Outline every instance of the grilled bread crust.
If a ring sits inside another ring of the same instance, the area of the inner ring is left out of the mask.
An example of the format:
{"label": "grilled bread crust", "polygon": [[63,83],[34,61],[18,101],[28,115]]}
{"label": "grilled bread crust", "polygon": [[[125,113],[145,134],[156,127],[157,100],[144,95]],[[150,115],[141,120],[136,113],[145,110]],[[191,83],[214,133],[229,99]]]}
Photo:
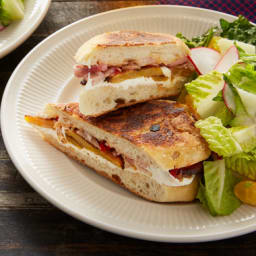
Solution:
{"label": "grilled bread crust", "polygon": [[[120,148],[120,150],[126,150],[127,147],[131,147],[131,151],[138,152],[144,154],[138,158],[147,158],[150,163],[167,172],[172,169],[186,167],[207,159],[210,155],[210,151],[206,142],[200,134],[199,130],[194,125],[196,120],[191,114],[187,106],[173,101],[165,100],[153,100],[148,102],[138,104],[127,108],[123,108],[99,117],[91,117],[85,116],[79,112],[79,107],[78,103],[63,104],[55,105],[49,105],[49,107],[58,110],[59,113],[64,113],[68,119],[72,119],[71,122],[75,122],[82,127],[92,135],[98,139],[105,140],[110,144]],[[135,155],[131,158],[135,159]]]}
{"label": "grilled bread crust", "polygon": [[143,66],[154,64],[164,64],[166,65],[171,64],[176,61],[189,55],[189,49],[183,42],[183,41],[169,34],[153,33],[138,31],[115,31],[113,32],[103,33],[92,38],[86,42],[80,47],[75,55],[76,62],[80,64],[93,65],[103,63],[112,66],[121,66],[126,64],[131,60],[139,65],[143,62]]}

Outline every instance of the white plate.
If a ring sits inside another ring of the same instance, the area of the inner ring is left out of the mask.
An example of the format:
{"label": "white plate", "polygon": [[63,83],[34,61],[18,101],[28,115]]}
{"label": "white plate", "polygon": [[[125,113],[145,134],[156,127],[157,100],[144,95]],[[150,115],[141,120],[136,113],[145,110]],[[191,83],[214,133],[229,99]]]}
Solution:
{"label": "white plate", "polygon": [[197,203],[183,204],[159,204],[146,201],[132,194],[93,172],[89,169],[81,166],[47,144],[24,122],[24,114],[36,113],[42,110],[44,105],[49,102],[68,102],[77,98],[79,86],[72,77],[73,56],[79,46],[86,40],[95,35],[106,31],[130,29],[171,33],[182,32],[188,36],[199,35],[213,25],[217,25],[219,18],[234,19],[232,16],[217,12],[202,9],[178,6],[147,6],[142,7],[122,9],[96,15],[76,22],[55,33],[33,49],[19,65],[9,81],[3,97],[1,115],[3,137],[8,151],[17,168],[26,180],[41,194],[60,209],[85,222],[100,228],[120,234],[138,238],[158,241],[189,242],[216,240],[240,235],[256,230],[256,208],[243,205],[230,216],[213,218]]}
{"label": "white plate", "polygon": [[23,19],[19,21],[16,21],[10,24],[5,30],[0,32],[0,59],[6,55],[15,49],[27,39],[34,31],[39,25],[42,21],[46,14],[52,0],[25,0],[25,15]]}

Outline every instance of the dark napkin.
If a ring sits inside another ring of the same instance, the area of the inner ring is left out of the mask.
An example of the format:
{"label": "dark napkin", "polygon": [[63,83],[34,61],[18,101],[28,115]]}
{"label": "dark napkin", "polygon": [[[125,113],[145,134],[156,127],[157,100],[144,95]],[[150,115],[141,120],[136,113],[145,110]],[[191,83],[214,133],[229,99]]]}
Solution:
{"label": "dark napkin", "polygon": [[216,0],[212,1],[206,0],[159,0],[157,4],[163,4],[180,5],[198,7],[214,10],[230,14],[237,16],[240,14],[244,16],[252,22],[256,22],[256,0]]}

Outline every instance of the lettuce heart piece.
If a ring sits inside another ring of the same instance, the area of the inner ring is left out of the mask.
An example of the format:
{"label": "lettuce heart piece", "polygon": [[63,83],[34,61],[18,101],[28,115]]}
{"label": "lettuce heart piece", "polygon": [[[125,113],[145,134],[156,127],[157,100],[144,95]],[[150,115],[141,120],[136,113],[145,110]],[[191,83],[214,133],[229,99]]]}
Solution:
{"label": "lettuce heart piece", "polygon": [[196,111],[200,116],[201,118],[205,118],[212,115],[220,109],[223,105],[221,102],[215,101],[213,100],[219,92],[223,88],[224,84],[223,75],[216,71],[214,71],[208,74],[199,76],[198,78],[189,83],[185,84],[186,89],[188,93],[191,97],[193,106]]}
{"label": "lettuce heart piece", "polygon": [[242,153],[225,159],[226,166],[231,170],[238,173],[243,176],[253,180],[256,180],[256,148],[251,151],[247,153]]}
{"label": "lettuce heart piece", "polygon": [[214,161],[204,161],[204,177],[205,185],[201,184],[199,190],[197,197],[209,211],[212,216],[225,215],[229,215],[241,205],[241,203],[235,196],[233,190],[234,186],[241,180],[234,176],[230,170],[226,169],[224,160],[218,160]]}
{"label": "lettuce heart piece", "polygon": [[256,94],[256,70],[255,70],[253,65],[249,64],[241,63],[237,63],[230,68],[228,73],[226,75],[228,79],[232,84],[234,87],[242,89],[250,93],[255,94]]}
{"label": "lettuce heart piece", "polygon": [[24,16],[24,5],[23,1],[19,0],[1,0],[1,9],[9,16],[11,20],[18,20],[23,18]]}
{"label": "lettuce heart piece", "polygon": [[235,88],[237,89],[238,96],[239,95],[242,102],[247,112],[250,116],[252,118],[255,120],[256,120],[256,105],[255,107],[256,101],[256,94],[248,92],[245,90],[239,88]]}
{"label": "lettuce heart piece", "polygon": [[229,123],[230,126],[234,127],[249,126],[255,123],[254,119],[249,115],[240,97],[236,90],[235,97],[235,106],[236,104],[235,116]]}
{"label": "lettuce heart piece", "polygon": [[208,144],[210,149],[215,152],[219,155],[225,157],[229,157],[233,155],[238,154],[242,152],[242,149],[238,142],[237,142],[232,134],[230,129],[224,127],[220,119],[216,117],[212,116],[202,120],[200,120],[195,123],[195,126],[200,129],[200,134],[204,137]]}
{"label": "lettuce heart piece", "polygon": [[242,148],[244,152],[249,152],[255,148],[256,146],[256,124],[246,127],[235,127],[230,129],[233,136],[240,145]]}

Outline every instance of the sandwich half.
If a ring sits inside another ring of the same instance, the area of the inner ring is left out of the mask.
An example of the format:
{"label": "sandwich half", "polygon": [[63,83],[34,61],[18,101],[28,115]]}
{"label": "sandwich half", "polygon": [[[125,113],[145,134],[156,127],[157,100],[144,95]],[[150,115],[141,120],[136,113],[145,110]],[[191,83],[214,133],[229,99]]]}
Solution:
{"label": "sandwich half", "polygon": [[80,78],[82,87],[80,97],[80,112],[87,116],[98,116],[116,109],[153,99],[164,98],[178,95],[182,87],[189,79],[193,73],[193,67],[188,61],[187,57],[190,53],[188,48],[180,39],[168,34],[153,33],[133,31],[115,31],[96,36],[83,44],[78,50],[75,56],[76,64],[74,68],[74,75]]}
{"label": "sandwich half", "polygon": [[146,199],[158,202],[179,202],[192,201],[196,196],[200,174],[202,170],[202,161],[208,158],[210,154],[207,144],[201,136],[198,129],[194,127],[194,119],[189,112],[186,106],[172,101],[162,100],[153,100],[148,102],[135,105],[128,108],[123,108],[100,117],[88,117],[80,113],[78,103],[60,104],[47,104],[44,114],[37,116],[25,116],[25,120],[37,129],[43,138],[58,149],[81,163],[90,167],[100,174],[140,196]]}

